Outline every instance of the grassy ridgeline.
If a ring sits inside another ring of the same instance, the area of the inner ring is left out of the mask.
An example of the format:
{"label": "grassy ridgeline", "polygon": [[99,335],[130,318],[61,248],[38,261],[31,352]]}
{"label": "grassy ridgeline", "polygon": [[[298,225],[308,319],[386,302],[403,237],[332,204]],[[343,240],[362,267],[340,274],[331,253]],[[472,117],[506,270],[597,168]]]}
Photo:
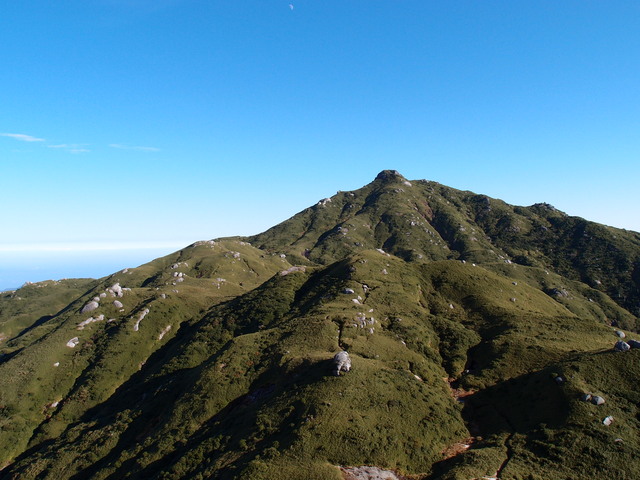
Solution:
{"label": "grassy ridgeline", "polygon": [[[383,172],[373,183],[353,192],[341,192],[257,237],[201,242],[145,265],[96,280],[28,286],[0,298],[0,326],[10,333],[1,345],[0,450],[6,478],[160,478],[341,479],[337,466],[375,465],[414,478],[446,479],[479,478],[499,473],[501,478],[592,478],[605,473],[615,479],[640,476],[636,381],[640,372],[638,351],[612,352],[618,328],[633,336],[638,324],[632,306],[637,294],[638,235],[566,217],[548,206],[513,207],[493,199],[423,181],[409,182],[394,172]],[[332,375],[331,357],[342,348],[350,352],[353,370],[338,377]],[[604,406],[581,401],[586,392],[606,398]],[[125,289],[121,298],[109,292],[116,283]],[[90,313],[82,310],[97,296],[98,307]],[[608,427],[601,422],[610,415],[614,420]],[[66,344],[77,336],[75,347]]]}

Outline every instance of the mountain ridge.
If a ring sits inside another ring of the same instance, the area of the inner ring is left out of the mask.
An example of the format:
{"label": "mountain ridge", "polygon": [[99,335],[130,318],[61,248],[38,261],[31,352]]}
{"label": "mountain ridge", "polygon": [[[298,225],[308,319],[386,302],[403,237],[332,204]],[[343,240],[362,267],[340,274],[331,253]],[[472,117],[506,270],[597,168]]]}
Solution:
{"label": "mountain ridge", "polygon": [[[7,384],[0,394],[1,478],[335,478],[346,478],[347,468],[370,465],[416,479],[506,478],[579,478],[605,471],[614,478],[629,478],[640,470],[633,453],[638,446],[638,399],[632,381],[640,371],[638,349],[617,353],[612,348],[621,335],[634,336],[640,324],[640,235],[567,215],[544,203],[523,207],[424,180],[409,181],[396,171],[384,170],[366,187],[328,197],[259,235],[202,241],[143,265],[96,280],[45,282],[0,295],[0,360],[0,374]],[[350,352],[353,369],[340,377],[332,376],[331,357],[340,349]],[[607,398],[602,407],[581,400],[587,393]],[[607,427],[601,423],[606,415],[617,419]]]}

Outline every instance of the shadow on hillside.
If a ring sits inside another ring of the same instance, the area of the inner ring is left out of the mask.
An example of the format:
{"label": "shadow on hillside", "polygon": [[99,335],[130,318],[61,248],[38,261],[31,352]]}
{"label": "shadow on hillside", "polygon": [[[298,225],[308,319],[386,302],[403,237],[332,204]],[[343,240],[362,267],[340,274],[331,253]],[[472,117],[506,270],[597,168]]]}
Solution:
{"label": "shadow on hillside", "polygon": [[[267,369],[249,385],[244,394],[237,397],[195,430],[185,429],[189,436],[180,438],[178,431],[173,446],[168,442],[163,428],[174,419],[175,407],[185,392],[192,392],[205,371],[213,366],[228,349],[231,342],[211,346],[211,356],[197,366],[162,375],[161,370],[167,359],[175,357],[208,320],[208,313],[196,325],[184,325],[172,339],[148,358],[145,368],[134,374],[115,391],[107,400],[85,412],[77,422],[70,424],[58,438],[41,441],[20,455],[6,471],[16,475],[28,466],[21,463],[36,454],[42,459],[60,457],[55,445],[70,435],[78,438],[95,435],[95,431],[111,425],[125,426],[116,443],[107,451],[92,453],[102,456],[69,478],[76,480],[95,477],[99,473],[111,472],[107,478],[149,478],[171,468],[188,454],[190,459],[205,452],[206,457],[194,467],[200,471],[216,463],[241,469],[259,453],[277,441],[281,448],[286,448],[294,438],[288,434],[298,428],[306,417],[306,406],[301,402],[288,402],[291,391],[320,381],[331,374],[332,360],[315,361],[304,360],[287,374],[271,358],[266,358]],[[264,437],[257,436],[258,414],[263,405],[275,398],[280,398],[283,404],[287,404],[287,410],[281,412],[279,424],[268,430]],[[154,440],[148,449],[120,464],[122,453],[137,449],[150,436]],[[140,456],[153,454],[160,450],[164,456],[143,468],[137,463]],[[221,460],[221,451],[232,451],[236,455],[231,459]],[[87,453],[91,446],[79,446],[85,452],[75,452],[69,460]],[[216,438],[224,443],[221,449],[211,442]],[[76,387],[86,380],[83,375],[76,380]],[[235,334],[250,333],[243,330]]]}
{"label": "shadow on hillside", "polygon": [[[295,439],[295,432],[305,423],[311,413],[301,400],[290,401],[292,392],[318,382],[331,375],[332,360],[317,361],[305,361],[300,365],[286,378],[282,378],[282,370],[277,367],[270,368],[251,384],[248,392],[234,400],[203,424],[184,442],[180,442],[172,453],[154,462],[135,475],[138,479],[151,478],[160,473],[172,469],[177,476],[196,476],[212,469],[218,470],[215,478],[230,479],[271,446],[279,451],[288,449]],[[260,418],[261,409],[267,404],[281,406],[278,423],[265,426]],[[176,465],[188,455],[190,460],[183,463],[190,464],[194,458],[199,460],[196,468],[183,471]],[[222,447],[215,448],[218,439],[227,439]],[[108,478],[115,480],[120,477],[117,472]]]}
{"label": "shadow on hillside", "polygon": [[[122,463],[117,470],[105,478],[116,479],[124,477],[146,479],[175,469],[175,474],[193,476],[213,467],[220,468],[230,467],[227,473],[221,472],[218,478],[230,478],[233,471],[241,470],[262,451],[277,442],[278,449],[286,449],[296,436],[290,434],[301,426],[307,415],[307,408],[301,401],[289,402],[290,392],[320,381],[331,374],[332,360],[328,359],[320,362],[305,361],[285,378],[281,367],[273,366],[261,374],[249,387],[246,393],[236,398],[205,422],[186,439],[177,437],[172,451],[138,471],[137,458],[132,458]],[[150,435],[158,434],[171,417],[173,402],[163,399],[163,409],[157,404],[158,410],[149,405],[128,427],[109,454],[90,467],[70,478],[77,480],[91,477],[103,468],[116,461],[122,452],[137,445]],[[258,418],[262,407],[268,402],[283,403],[279,424],[265,427]],[[197,459],[195,469],[177,466],[187,454],[190,460],[184,463],[191,465],[192,459]],[[164,440],[156,437],[147,450],[153,452],[158,448],[157,442]]]}
{"label": "shadow on hillside", "polygon": [[13,341],[33,330],[42,325],[53,318],[57,315],[46,315],[41,317],[29,326],[25,328],[18,333],[9,340]]}
{"label": "shadow on hillside", "polygon": [[[569,412],[569,403],[564,390],[569,386],[556,381],[551,367],[538,371],[501,382],[464,398],[463,418],[471,435],[476,438],[487,439],[505,434],[509,436],[515,433],[527,434],[529,435],[542,428],[561,428],[566,422]],[[455,456],[436,463],[433,468],[433,473],[426,480],[436,480],[456,466],[464,463],[464,453]],[[481,440],[471,446],[471,450],[483,448],[486,444]]]}

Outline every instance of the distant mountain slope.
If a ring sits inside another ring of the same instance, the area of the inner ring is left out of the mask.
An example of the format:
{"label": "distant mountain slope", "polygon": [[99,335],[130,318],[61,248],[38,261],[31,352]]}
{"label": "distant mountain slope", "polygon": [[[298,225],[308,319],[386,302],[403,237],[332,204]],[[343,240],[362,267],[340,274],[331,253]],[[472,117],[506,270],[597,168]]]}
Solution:
{"label": "distant mountain slope", "polygon": [[[634,384],[640,373],[640,349],[616,353],[612,348],[622,335],[633,338],[638,330],[640,235],[567,216],[545,204],[523,207],[426,181],[408,181],[395,171],[382,171],[371,184],[352,192],[340,192],[259,235],[200,242],[153,262],[100,279],[60,285],[30,285],[0,298],[0,326],[13,325],[0,345],[0,429],[0,478],[95,478],[342,479],[352,467],[368,465],[415,479],[503,478],[526,479],[634,478],[640,476],[639,398]],[[333,374],[332,355],[348,350],[353,368],[337,377]]]}
{"label": "distant mountain slope", "polygon": [[423,180],[409,182],[396,171],[382,171],[371,184],[352,192],[340,192],[301,212],[285,222],[249,239],[254,245],[271,250],[284,250],[300,259],[301,255],[315,262],[326,263],[363,248],[380,248],[408,261],[427,261],[447,259],[458,259],[484,264],[511,263],[550,269],[570,279],[578,280],[604,293],[638,317],[640,312],[640,233],[605,226],[576,217],[570,217],[547,204],[537,204],[530,207],[515,207],[498,200]]}

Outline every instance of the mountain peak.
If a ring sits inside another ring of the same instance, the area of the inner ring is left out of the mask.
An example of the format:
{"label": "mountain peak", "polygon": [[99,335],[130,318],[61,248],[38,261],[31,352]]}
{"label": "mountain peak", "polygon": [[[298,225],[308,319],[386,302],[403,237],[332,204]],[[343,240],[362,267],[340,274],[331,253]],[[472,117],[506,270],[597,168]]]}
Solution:
{"label": "mountain peak", "polygon": [[401,180],[405,180],[405,176],[404,178],[397,170],[383,170],[376,176],[375,180],[388,181]]}

